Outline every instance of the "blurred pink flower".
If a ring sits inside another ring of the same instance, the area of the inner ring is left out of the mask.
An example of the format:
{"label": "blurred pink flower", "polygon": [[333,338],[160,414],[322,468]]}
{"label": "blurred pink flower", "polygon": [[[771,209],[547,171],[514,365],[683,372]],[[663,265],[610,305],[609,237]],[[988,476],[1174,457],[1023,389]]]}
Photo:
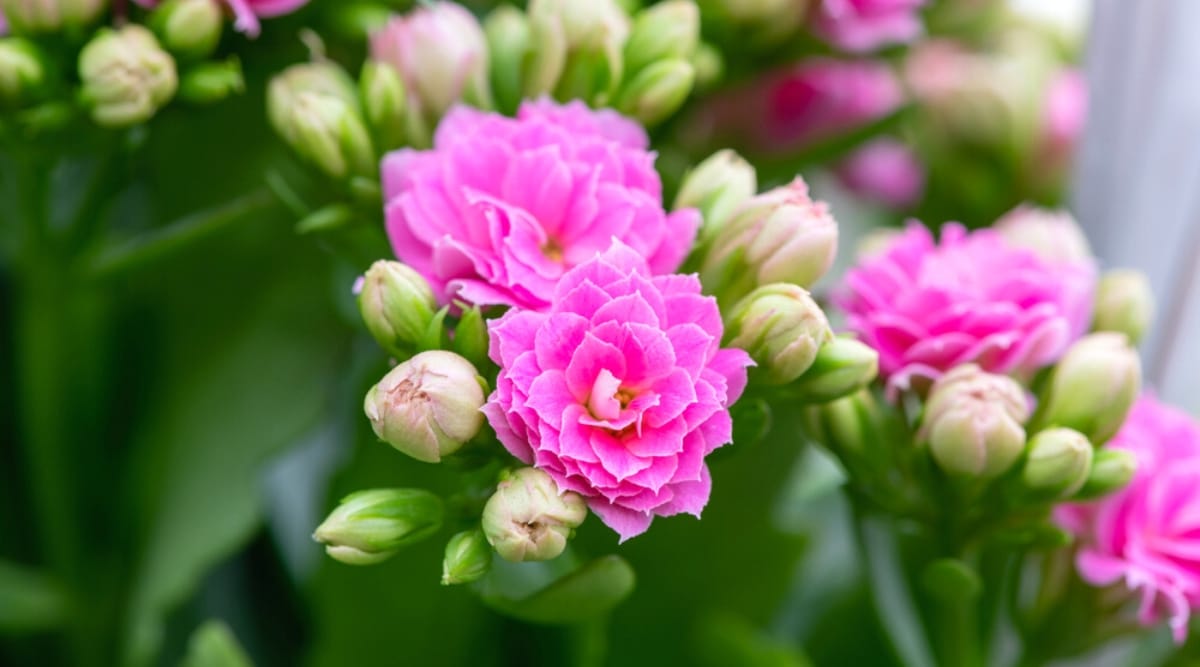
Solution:
{"label": "blurred pink flower", "polygon": [[711,479],[703,457],[732,439],[732,424],[728,409],[744,389],[749,358],[741,349],[720,349],[723,327],[715,299],[702,295],[695,275],[653,276],[641,254],[614,239],[609,249],[569,271],[558,284],[548,312],[514,309],[489,324],[491,357],[501,368],[496,387],[483,411],[503,443],[514,456],[549,473],[560,489],[584,495],[593,511],[624,540],[645,532],[654,517],[686,513],[699,517],[709,498]]}
{"label": "blurred pink flower", "polygon": [[820,7],[815,11],[814,31],[822,38],[837,48],[853,52],[865,52],[893,44],[909,42],[922,33],[919,11],[925,0],[820,0]]}
{"label": "blurred pink flower", "polygon": [[710,134],[702,139],[736,143],[755,153],[784,153],[801,149],[815,142],[834,137],[882,118],[899,108],[904,99],[900,82],[891,68],[883,61],[851,61],[822,58],[815,58],[765,75],[748,84],[719,95],[701,112],[691,131]]}
{"label": "blurred pink flower", "polygon": [[835,172],[846,187],[864,198],[878,202],[890,207],[900,209],[911,206],[920,199],[925,187],[925,168],[908,145],[901,141],[890,138],[880,138],[872,141],[859,148],[848,156],[836,167]]}
{"label": "blurred pink flower", "polygon": [[1046,95],[1042,132],[1043,152],[1046,160],[1064,164],[1069,161],[1083,132],[1088,108],[1088,92],[1085,78],[1078,69],[1070,68],[1056,73],[1051,79]]}
{"label": "blurred pink flower", "polygon": [[440,118],[453,104],[467,96],[479,106],[488,93],[488,48],[482,27],[470,11],[453,2],[434,2],[414,9],[405,15],[394,17],[381,29],[371,35],[370,50],[372,59],[391,65],[402,76],[408,92],[429,118]]}
{"label": "blurred pink flower", "polygon": [[922,387],[958,364],[974,363],[989,372],[1031,371],[1054,362],[1089,325],[1096,271],[1090,263],[1050,263],[1029,250],[1010,246],[997,232],[986,229],[970,233],[956,222],[944,226],[939,244],[921,224],[912,221],[904,232],[896,235],[883,250],[869,256],[849,272],[835,302],[848,314],[848,326],[880,353],[880,372],[892,393]]}
{"label": "blurred pink flower", "polygon": [[673,273],[689,251],[699,224],[699,212],[690,208],[667,214],[662,208],[660,180],[643,129],[613,111],[592,111],[579,101],[562,105],[546,100],[523,104],[516,119],[459,106],[451,110],[438,128],[432,151],[398,150],[384,157],[382,172],[387,232],[397,257],[427,278],[443,303],[456,298],[478,305],[503,304],[539,309],[549,306],[559,279],[573,267],[590,259],[617,238],[645,257],[654,274]]}
{"label": "blurred pink flower", "polygon": [[[218,0],[231,10],[235,18],[235,29],[253,37],[258,35],[260,31],[259,18],[268,18],[288,14],[307,4],[310,0]],[[153,7],[159,4],[159,0],[133,0],[144,7]]]}
{"label": "blurred pink flower", "polygon": [[1096,502],[1062,506],[1056,510],[1056,520],[1082,540],[1075,564],[1084,580],[1101,587],[1123,581],[1127,588],[1140,594],[1139,620],[1145,624],[1157,623],[1165,615],[1177,643],[1185,640],[1191,609],[1200,604],[1200,427],[1190,416],[1145,394],[1137,401],[1118,434],[1105,446],[1132,452],[1138,464],[1134,477],[1127,487]]}

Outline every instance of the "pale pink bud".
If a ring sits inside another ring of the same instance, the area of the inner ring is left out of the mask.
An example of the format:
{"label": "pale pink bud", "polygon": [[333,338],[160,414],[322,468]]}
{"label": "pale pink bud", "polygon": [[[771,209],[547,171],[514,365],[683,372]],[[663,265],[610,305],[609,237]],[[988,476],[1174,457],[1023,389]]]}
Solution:
{"label": "pale pink bud", "polygon": [[484,417],[480,410],[485,400],[482,382],[474,366],[464,358],[451,352],[435,350],[420,353],[393,369],[366,394],[364,410],[377,436],[400,451],[418,460],[434,463],[455,452],[479,433]]}
{"label": "pale pink bud", "polygon": [[579,494],[572,492],[561,492],[549,474],[535,468],[522,468],[513,472],[498,484],[495,492],[485,506],[482,518],[482,527],[487,540],[501,557],[512,562],[549,560],[561,554],[573,532],[587,516],[587,505]]}
{"label": "pale pink bud", "polygon": [[370,49],[372,59],[392,65],[401,75],[410,98],[430,122],[438,119],[455,103],[461,100],[479,106],[492,106],[488,80],[488,47],[483,30],[477,19],[466,9],[452,2],[434,2],[419,7],[404,15],[392,19],[384,28],[372,35]]}
{"label": "pale pink bud", "polygon": [[1051,210],[1025,204],[1017,207],[999,219],[993,226],[1011,246],[1031,249],[1044,259],[1058,263],[1092,263],[1094,259],[1086,237],[1072,215],[1066,210]]}
{"label": "pale pink bud", "polygon": [[974,365],[965,365],[956,368],[939,379],[932,387],[917,437],[919,442],[927,444],[934,461],[950,475],[988,479],[996,477],[1011,469],[1025,447],[1025,433],[1023,426],[1029,415],[1028,405],[1020,385],[1008,377],[984,372]]}

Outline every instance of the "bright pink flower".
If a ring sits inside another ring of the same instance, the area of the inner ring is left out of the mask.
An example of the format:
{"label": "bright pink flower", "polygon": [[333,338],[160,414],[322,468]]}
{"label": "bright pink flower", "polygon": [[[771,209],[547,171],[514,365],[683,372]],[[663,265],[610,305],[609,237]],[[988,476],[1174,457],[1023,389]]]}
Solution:
{"label": "bright pink flower", "polygon": [[703,457],[732,439],[732,424],[728,409],[744,389],[749,358],[742,350],[720,348],[723,327],[715,299],[702,295],[695,275],[653,276],[642,255],[614,239],[610,249],[569,271],[558,284],[548,312],[514,309],[489,324],[491,358],[501,366],[496,389],[483,409],[499,438],[514,456],[549,473],[562,491],[574,491],[587,498],[590,508],[625,540],[644,532],[655,517],[686,513],[699,517],[709,498],[711,479]]}
{"label": "bright pink flower", "polygon": [[[260,31],[259,18],[268,18],[288,14],[307,4],[310,0],[219,0],[231,10],[235,18],[235,29],[253,37],[258,35]],[[159,4],[159,0],[134,0],[139,4],[146,7],[153,7]]]}
{"label": "bright pink flower", "polygon": [[894,393],[937,378],[948,369],[963,363],[975,363],[990,372],[1030,371],[1054,362],[1089,325],[1096,270],[1090,263],[1049,263],[1030,250],[1010,246],[997,232],[987,229],[969,233],[960,224],[946,224],[939,244],[921,224],[913,222],[882,251],[871,255],[849,273],[836,303],[847,312],[849,327],[880,353],[880,371]]}
{"label": "bright pink flower", "polygon": [[852,52],[865,52],[892,44],[909,42],[922,33],[919,11],[925,0],[821,0],[820,7],[815,13],[814,31],[833,46]]}
{"label": "bright pink flower", "polygon": [[694,208],[665,214],[661,200],[661,184],[642,128],[612,111],[591,111],[579,101],[561,105],[546,100],[523,104],[516,119],[463,107],[455,107],[438,126],[433,151],[397,150],[384,158],[382,169],[387,231],[396,256],[426,277],[444,302],[454,298],[476,304],[505,304],[537,309],[548,307],[559,279],[573,267],[604,251],[616,237],[645,257],[654,274],[674,272],[689,251],[700,221]]}
{"label": "bright pink flower", "polygon": [[1055,518],[1067,529],[1078,536],[1082,544],[1075,563],[1083,579],[1099,587],[1122,581],[1130,590],[1140,593],[1139,620],[1145,624],[1157,623],[1165,615],[1177,642],[1185,640],[1191,609],[1200,605],[1200,425],[1187,415],[1144,394],[1134,406],[1121,430],[1106,446],[1134,453],[1138,468],[1131,483],[1119,492],[1092,503],[1058,507]]}
{"label": "bright pink flower", "polygon": [[925,185],[925,170],[909,146],[897,139],[881,138],[872,141],[854,151],[836,168],[837,175],[850,190],[863,197],[896,208],[905,208],[915,203],[922,195]]}

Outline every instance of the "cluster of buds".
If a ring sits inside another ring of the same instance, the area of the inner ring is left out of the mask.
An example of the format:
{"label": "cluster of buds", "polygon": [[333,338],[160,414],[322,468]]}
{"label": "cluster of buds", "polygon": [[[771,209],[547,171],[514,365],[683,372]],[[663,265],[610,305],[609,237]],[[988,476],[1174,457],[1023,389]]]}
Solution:
{"label": "cluster of buds", "polygon": [[41,34],[63,32],[77,34],[94,23],[107,8],[109,0],[0,0],[0,13],[7,22],[11,31],[17,34]]}
{"label": "cluster of buds", "polygon": [[275,130],[297,153],[332,177],[371,176],[377,172],[376,154],[363,115],[357,89],[352,79],[338,65],[328,62],[314,62],[291,66],[272,80],[267,92],[267,113]]}

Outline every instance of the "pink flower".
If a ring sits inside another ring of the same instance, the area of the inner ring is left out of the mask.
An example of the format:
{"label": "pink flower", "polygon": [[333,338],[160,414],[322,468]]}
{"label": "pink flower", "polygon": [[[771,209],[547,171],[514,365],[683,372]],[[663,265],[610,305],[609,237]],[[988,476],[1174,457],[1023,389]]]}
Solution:
{"label": "pink flower", "polygon": [[1077,69],[1069,67],[1053,75],[1047,89],[1043,113],[1040,152],[1041,161],[1065,168],[1069,163],[1084,129],[1088,107],[1088,90],[1083,74]]}
{"label": "pink flower", "polygon": [[653,276],[643,256],[614,238],[610,249],[569,271],[558,284],[548,312],[514,309],[489,324],[491,358],[501,366],[497,386],[483,410],[503,443],[514,456],[547,472],[562,491],[574,491],[587,498],[590,508],[624,540],[645,532],[654,517],[686,513],[699,517],[709,498],[711,482],[704,456],[732,440],[732,423],[727,409],[744,389],[749,358],[741,349],[721,349],[722,323],[715,299],[702,295],[695,275]]}
{"label": "pink flower", "polygon": [[1130,451],[1137,459],[1137,470],[1131,483],[1119,492],[1092,503],[1063,506],[1056,510],[1056,520],[1080,538],[1082,545],[1075,563],[1083,579],[1099,587],[1122,581],[1132,591],[1140,593],[1139,620],[1145,624],[1156,623],[1165,615],[1177,642],[1185,640],[1191,609],[1200,604],[1200,425],[1184,413],[1144,394],[1135,404],[1123,427],[1106,447]]}
{"label": "pink flower", "polygon": [[717,136],[709,137],[723,143],[734,142],[758,153],[783,153],[795,151],[813,143],[840,135],[886,116],[900,107],[904,100],[899,78],[884,61],[847,61],[824,58],[814,58],[790,67],[770,73],[714,99],[701,113],[693,133],[707,132]]}
{"label": "pink flower", "polygon": [[815,14],[814,31],[833,46],[852,52],[865,52],[892,44],[909,42],[922,33],[919,11],[925,0],[821,0],[820,8]]}
{"label": "pink flower", "polygon": [[[309,0],[219,0],[231,9],[235,19],[235,29],[252,37],[257,36],[260,31],[259,18],[268,18],[288,14],[307,4]],[[146,7],[153,7],[159,4],[159,0],[134,0],[139,4]]]}
{"label": "pink flower", "polygon": [[997,232],[987,229],[969,233],[960,224],[946,224],[939,244],[924,227],[914,221],[882,251],[871,255],[850,271],[836,303],[847,312],[849,327],[880,353],[880,370],[892,392],[923,386],[958,364],[975,363],[989,372],[1031,371],[1054,362],[1089,325],[1096,270],[1090,263],[1050,263],[1029,250],[1009,245]]}
{"label": "pink flower", "polygon": [[371,58],[390,65],[403,77],[408,92],[429,118],[440,118],[454,103],[466,98],[478,105],[488,98],[488,48],[482,28],[473,14],[454,2],[435,2],[425,6],[419,6],[406,15],[394,17],[380,30],[372,34],[370,40]]}
{"label": "pink flower", "polygon": [[462,107],[453,108],[438,128],[432,151],[397,150],[384,158],[382,172],[387,231],[396,255],[428,279],[442,302],[458,299],[476,304],[505,304],[537,309],[548,307],[559,279],[572,268],[606,249],[614,236],[644,256],[655,275],[674,271],[687,255],[699,224],[699,213],[692,208],[665,214],[661,201],[661,184],[642,128],[612,111],[591,111],[579,101],[561,105],[545,100],[523,104],[515,119]]}
{"label": "pink flower", "polygon": [[912,205],[922,196],[925,184],[925,170],[911,149],[904,142],[888,138],[881,138],[872,141],[854,151],[837,167],[836,172],[844,184],[852,191],[867,199],[873,200],[894,208],[904,208]]}

